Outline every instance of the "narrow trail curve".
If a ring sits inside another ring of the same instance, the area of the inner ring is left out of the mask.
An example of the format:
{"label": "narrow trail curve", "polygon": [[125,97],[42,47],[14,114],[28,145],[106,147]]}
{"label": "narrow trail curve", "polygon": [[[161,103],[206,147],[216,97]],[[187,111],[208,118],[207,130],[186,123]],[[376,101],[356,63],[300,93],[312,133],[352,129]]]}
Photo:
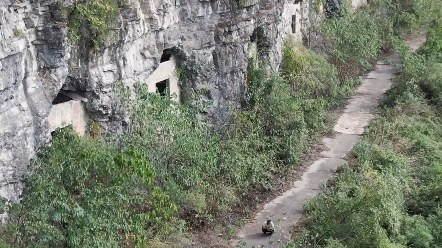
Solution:
{"label": "narrow trail curve", "polygon": [[[344,158],[359,141],[364,129],[375,116],[371,113],[378,105],[378,101],[391,86],[392,80],[398,70],[396,67],[400,62],[399,56],[395,53],[387,57],[392,66],[386,64],[379,60],[373,69],[366,77],[363,82],[357,89],[353,97],[349,99],[344,111],[335,124],[334,129],[337,133],[335,137],[331,138],[323,138],[323,143],[329,148],[321,153],[321,157],[312,163],[304,173],[301,179],[295,182],[292,188],[264,206],[262,210],[255,215],[254,220],[244,226],[238,233],[239,240],[235,240],[231,242],[231,247],[235,247],[241,239],[244,241],[247,247],[277,247],[290,241],[290,227],[294,224],[301,218],[303,211],[303,205],[307,200],[312,198],[319,192],[321,185],[334,176],[337,167],[345,162]],[[276,229],[273,236],[265,235],[261,232],[261,224],[270,216],[274,220]],[[425,37],[419,36],[407,38],[406,43],[414,50],[420,47],[425,41]],[[280,223],[275,223],[280,218]]]}

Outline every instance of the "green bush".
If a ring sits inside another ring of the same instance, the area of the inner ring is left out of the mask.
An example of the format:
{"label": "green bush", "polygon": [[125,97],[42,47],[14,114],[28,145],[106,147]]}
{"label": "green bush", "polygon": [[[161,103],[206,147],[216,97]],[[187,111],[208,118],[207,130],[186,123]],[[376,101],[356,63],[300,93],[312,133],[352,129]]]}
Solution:
{"label": "green bush", "polygon": [[352,14],[345,12],[340,16],[330,19],[326,19],[320,29],[320,31],[324,38],[325,51],[329,57],[330,62],[338,68],[339,75],[341,79],[346,80],[358,76],[361,69],[367,65],[367,60],[374,59],[379,55],[380,49],[386,41],[383,35],[383,30],[379,18],[375,18],[368,10],[363,9]]}
{"label": "green bush", "polygon": [[[436,55],[439,53],[437,42],[430,41],[426,43],[427,47],[420,50],[420,54],[413,54],[398,40],[392,39],[394,47],[400,51],[403,64],[400,69],[401,73],[379,111],[380,117],[370,123],[362,142],[353,149],[351,164],[341,167],[338,177],[318,196],[305,204],[305,229],[302,235],[298,235],[290,246],[295,247],[305,247],[305,242],[314,243],[311,247],[442,247],[440,226],[441,222],[442,168],[442,120],[440,116],[440,98],[442,93],[440,86],[440,66]],[[432,35],[438,32],[431,29]]]}
{"label": "green bush", "polygon": [[328,101],[330,101],[330,105],[334,105],[332,101],[342,96],[340,87],[341,85],[337,75],[338,74],[336,68],[325,59],[325,58],[310,51],[305,48],[301,47],[296,50],[295,45],[288,41],[283,48],[283,59],[280,68],[280,73],[282,77],[292,85],[294,94],[295,94],[301,98],[312,99],[324,98]]}
{"label": "green bush", "polygon": [[306,203],[305,208],[308,224],[309,232],[313,234],[317,233],[317,239],[318,245],[326,245],[329,238],[340,240],[343,245],[350,247],[359,247],[363,246],[380,247],[389,243],[388,234],[399,233],[400,223],[402,215],[404,199],[402,192],[407,186],[406,181],[407,173],[406,162],[403,158],[397,157],[391,152],[378,149],[374,150],[366,143],[362,143],[356,147],[354,152],[358,159],[359,167],[344,167],[336,181],[334,187],[327,190],[321,195]]}
{"label": "green bush", "polygon": [[[80,138],[66,130],[58,131],[51,145],[43,149],[33,164],[37,170],[29,178],[22,202],[11,209],[11,223],[2,227],[2,242],[18,246],[38,246],[113,247],[138,244],[151,246],[170,241],[172,232],[182,232],[182,220],[191,228],[211,226],[240,205],[254,193],[271,189],[300,163],[303,155],[319,135],[329,131],[326,125],[328,112],[352,92],[360,68],[367,65],[367,60],[377,58],[380,49],[391,35],[394,22],[384,16],[394,19],[388,11],[380,13],[380,9],[365,9],[353,15],[345,14],[326,23],[323,30],[326,36],[328,60],[303,48],[295,49],[290,42],[286,43],[279,75],[273,75],[249,62],[247,76],[250,95],[246,107],[232,113],[232,125],[221,135],[209,131],[206,123],[197,119],[202,107],[198,98],[193,106],[181,105],[155,94],[149,93],[145,84],[137,84],[133,100],[128,89],[122,91],[127,98],[123,103],[130,115],[129,133],[95,138]],[[408,55],[404,52],[405,63],[401,71],[411,79],[391,92],[390,104],[394,109],[383,112],[385,118],[371,124],[368,135],[363,143],[354,150],[358,163],[344,167],[335,186],[305,205],[309,213],[306,231],[317,246],[336,247],[384,246],[412,242],[416,244],[439,244],[441,234],[435,228],[440,221],[440,209],[436,208],[440,177],[435,176],[418,191],[410,185],[410,177],[437,175],[441,170],[437,162],[439,145],[433,138],[439,137],[439,120],[427,119],[434,109],[426,104],[425,93],[419,85],[431,84],[430,90],[435,93],[437,74],[431,73],[421,82],[418,76],[427,75],[427,56]],[[87,39],[97,44],[105,39],[118,12],[117,1],[77,1],[70,13],[69,29],[72,41]],[[408,207],[425,214],[425,222],[413,221],[405,215]],[[422,232],[403,228],[406,221],[416,226],[425,224],[428,228]],[[412,166],[419,162],[431,166],[432,170],[414,170]],[[397,113],[407,113],[407,118],[401,119]],[[419,160],[419,155],[436,154]],[[407,159],[410,152],[414,155],[413,159]],[[420,61],[415,67],[413,61]]]}
{"label": "green bush", "polygon": [[437,19],[433,21],[433,22],[429,31],[427,35],[427,39],[425,43],[421,48],[420,51],[421,53],[426,55],[427,56],[432,56],[434,60],[438,61],[438,62],[442,63],[442,18]]}
{"label": "green bush", "polygon": [[67,8],[68,18],[68,30],[69,40],[71,44],[75,44],[80,40],[91,41],[96,47],[104,42],[109,34],[113,31],[112,24],[116,22],[119,11],[118,0],[79,0],[74,2],[73,7]]}
{"label": "green bush", "polygon": [[[409,48],[399,39],[391,36],[405,33],[411,29],[427,25],[438,18],[440,2],[428,0],[404,1],[390,1],[372,1],[369,12],[361,14],[361,18],[368,13],[373,13],[373,27],[381,27],[380,37],[388,38],[392,45],[400,54],[402,59],[401,74],[383,102],[383,108],[379,111],[380,117],[370,123],[361,143],[353,149],[351,163],[342,167],[338,176],[321,194],[306,203],[304,220],[305,224],[303,233],[296,236],[290,247],[442,247],[440,226],[442,218],[440,209],[442,190],[442,141],[442,120],[440,116],[442,89],[441,79],[440,51],[438,39],[440,31],[437,20],[431,25],[427,41],[417,54],[412,54]],[[334,63],[338,57],[343,62],[354,53],[356,58],[368,51],[375,51],[375,44],[382,44],[374,41],[367,50],[344,53],[329,52]],[[337,28],[328,36],[332,37],[340,30],[345,28],[340,22],[349,17],[343,16],[331,23]],[[362,40],[354,46],[365,46]],[[342,47],[351,46],[342,41]],[[386,20],[380,20],[378,16],[385,16]],[[365,53],[370,57],[376,53]],[[304,238],[315,236],[314,240]],[[396,29],[393,33],[390,28]]]}
{"label": "green bush", "polygon": [[[327,111],[347,95],[351,85],[339,83],[336,70],[321,57],[308,51],[295,52],[294,48],[287,45],[281,75],[271,75],[262,69],[250,67],[248,73],[250,96],[248,105],[242,110],[233,112],[232,126],[225,132],[225,136],[210,132],[206,123],[195,118],[203,106],[179,104],[158,94],[148,93],[146,84],[136,84],[134,99],[126,88],[120,90],[131,119],[129,133],[95,138],[80,138],[66,130],[58,131],[50,147],[45,148],[34,163],[39,169],[29,177],[23,200],[17,208],[21,209],[6,228],[13,238],[7,239],[6,243],[32,245],[102,247],[105,241],[111,246],[119,246],[124,243],[143,242],[154,242],[171,231],[180,231],[179,220],[185,220],[188,227],[212,226],[214,220],[226,215],[245,197],[252,192],[272,189],[279,182],[272,179],[278,174],[292,169],[300,163],[303,154],[313,142],[312,137],[326,131],[325,123]],[[292,69],[298,73],[285,74]],[[326,90],[328,86],[333,87],[333,91]],[[178,212],[178,219],[171,217]],[[42,192],[43,187],[50,189]]]}
{"label": "green bush", "polygon": [[172,231],[176,210],[176,206],[169,201],[169,196],[153,185],[155,178],[155,172],[146,160],[143,152],[133,147],[118,151],[113,147],[98,140],[78,137],[72,130],[66,129],[57,132],[50,147],[44,148],[32,165],[33,171],[27,179],[27,185],[20,204],[13,207],[10,212],[10,225],[2,227],[0,233],[5,242],[18,247],[120,247],[128,244],[147,245],[149,239],[158,234],[164,234]]}

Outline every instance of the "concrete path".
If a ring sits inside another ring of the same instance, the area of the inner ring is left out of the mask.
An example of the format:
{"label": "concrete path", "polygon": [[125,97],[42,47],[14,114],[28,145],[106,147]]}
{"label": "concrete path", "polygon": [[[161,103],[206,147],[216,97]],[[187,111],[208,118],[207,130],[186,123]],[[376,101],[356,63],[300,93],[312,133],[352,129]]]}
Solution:
{"label": "concrete path", "polygon": [[[357,89],[354,96],[349,99],[344,111],[337,121],[334,129],[337,133],[334,138],[324,138],[323,143],[328,147],[321,154],[321,158],[313,162],[304,173],[301,180],[295,182],[292,188],[264,206],[262,210],[258,212],[253,221],[244,226],[239,232],[238,236],[246,245],[246,247],[281,247],[291,239],[290,228],[294,224],[300,219],[303,213],[303,204],[309,199],[313,198],[318,192],[323,184],[333,176],[337,168],[345,162],[344,158],[359,141],[364,129],[374,117],[372,111],[378,106],[378,101],[391,86],[391,80],[397,71],[396,65],[400,63],[399,57],[396,53],[387,57],[392,66],[387,65],[381,61],[378,61],[373,71],[368,74],[361,85]],[[276,231],[274,235],[264,235],[261,231],[261,226],[267,217],[271,217],[276,226]],[[406,42],[415,51],[424,41],[425,37],[412,37]],[[231,247],[235,247],[240,240],[231,241]]]}

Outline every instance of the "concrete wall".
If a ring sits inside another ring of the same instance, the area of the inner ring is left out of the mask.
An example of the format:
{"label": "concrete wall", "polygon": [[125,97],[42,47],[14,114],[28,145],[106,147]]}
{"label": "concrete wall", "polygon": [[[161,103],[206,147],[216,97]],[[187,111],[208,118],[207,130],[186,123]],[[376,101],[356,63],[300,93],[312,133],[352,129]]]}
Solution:
{"label": "concrete wall", "polygon": [[[292,3],[289,3],[285,4],[284,9],[282,15],[282,19],[283,19],[282,23],[285,36],[290,36],[294,38],[296,39],[294,40],[302,40],[301,27],[301,22],[302,18],[301,13],[301,3],[296,4]],[[292,33],[292,26],[291,28],[292,20],[292,16],[296,14],[296,28],[295,33]]]}
{"label": "concrete wall", "polygon": [[255,42],[249,42],[247,50],[248,52],[248,58],[252,58],[256,59],[257,57],[258,52],[257,47],[257,43]]}
{"label": "concrete wall", "polygon": [[74,131],[78,133],[80,136],[84,136],[86,132],[88,119],[86,113],[84,104],[79,100],[72,100],[70,101],[54,105],[51,110],[48,117],[49,127],[50,132],[54,131],[58,128],[65,127],[72,124]]}
{"label": "concrete wall", "polygon": [[156,83],[160,82],[167,79],[169,80],[169,85],[170,95],[175,97],[173,99],[179,102],[180,100],[180,93],[179,80],[176,69],[176,60],[172,55],[170,59],[171,60],[160,63],[159,67],[147,78],[148,90],[150,92],[156,92]]}

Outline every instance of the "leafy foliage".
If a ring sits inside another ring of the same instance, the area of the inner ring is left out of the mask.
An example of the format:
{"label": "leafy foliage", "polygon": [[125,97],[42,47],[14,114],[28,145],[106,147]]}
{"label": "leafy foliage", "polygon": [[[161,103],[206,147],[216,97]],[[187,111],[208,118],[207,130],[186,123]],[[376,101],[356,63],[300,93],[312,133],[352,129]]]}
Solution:
{"label": "leafy foliage", "polygon": [[77,0],[72,7],[68,9],[69,20],[68,25],[69,37],[69,41],[73,44],[77,42],[81,39],[89,40],[92,41],[93,45],[97,46],[103,42],[112,31],[112,24],[116,21],[119,11],[118,4],[118,0]]}
{"label": "leafy foliage", "polygon": [[367,60],[376,58],[387,40],[384,34],[384,29],[381,23],[382,17],[376,17],[371,9],[362,9],[353,14],[348,11],[341,11],[340,15],[334,18],[326,19],[321,26],[319,31],[324,38],[323,44],[326,52],[330,60],[338,69],[339,75],[342,80],[348,80],[358,75],[361,69],[367,66]]}
{"label": "leafy foliage", "polygon": [[391,48],[391,40],[402,35],[415,30],[419,31],[426,28],[431,23],[440,23],[435,18],[439,15],[442,8],[442,3],[437,0],[425,1],[427,0],[371,0],[368,5],[362,7],[357,11],[353,13],[350,11],[348,5],[343,4],[343,8],[337,16],[323,20],[318,31],[323,38],[323,50],[328,55],[330,62],[336,66],[341,79],[346,80],[357,76],[362,69],[366,69],[370,67],[369,62],[378,56],[382,52],[388,52]]}
{"label": "leafy foliage", "polygon": [[[103,138],[99,135],[94,138],[79,138],[67,130],[59,131],[52,144],[41,152],[34,165],[39,168],[29,179],[23,201],[17,208],[21,209],[12,219],[12,224],[8,226],[11,239],[5,240],[9,243],[26,245],[103,247],[106,241],[111,246],[136,243],[145,244],[157,236],[161,237],[173,230],[177,232],[181,226],[174,217],[174,213],[190,227],[210,226],[213,222],[231,211],[248,192],[272,189],[277,182],[272,179],[282,171],[287,171],[298,165],[303,154],[313,142],[311,137],[326,131],[326,112],[348,93],[349,85],[340,83],[335,69],[321,57],[306,50],[297,52],[287,43],[281,77],[270,74],[263,69],[250,67],[248,73],[250,89],[250,100],[247,108],[233,113],[233,125],[226,131],[225,136],[210,132],[206,123],[195,118],[204,106],[196,99],[193,106],[182,105],[153,93],[148,93],[146,84],[137,84],[133,95],[126,87],[120,90],[122,98],[127,98],[123,105],[128,108],[131,121],[128,134],[114,135]],[[334,87],[333,93],[327,90],[327,86]],[[42,192],[43,187],[51,189]],[[175,224],[178,229],[170,229]],[[287,74],[289,70],[297,73]],[[323,69],[316,68],[321,64]]]}
{"label": "leafy foliage", "polygon": [[169,200],[169,196],[153,185],[155,178],[155,172],[146,160],[143,152],[133,147],[128,148],[120,152],[99,140],[79,138],[72,130],[66,129],[57,132],[51,146],[43,149],[32,166],[34,170],[27,180],[27,186],[21,203],[13,207],[10,212],[11,224],[3,228],[1,235],[5,242],[12,244],[17,247],[120,247],[131,243],[139,245],[146,245],[149,237],[160,232],[170,232],[177,208]]}
{"label": "leafy foliage", "polygon": [[435,58],[432,58],[436,60],[441,63],[442,63],[442,18],[437,18],[439,19],[434,20],[428,33],[426,42],[420,50],[421,53],[426,55],[428,56],[432,56]]}
{"label": "leafy foliage", "polygon": [[[183,219],[190,228],[210,226],[236,208],[253,193],[270,190],[284,179],[284,173],[293,170],[320,133],[329,132],[326,126],[328,111],[351,93],[360,69],[379,54],[379,49],[389,40],[393,24],[380,9],[364,9],[354,15],[347,13],[324,24],[328,60],[303,48],[296,50],[290,42],[286,43],[279,75],[273,75],[249,62],[248,75],[249,101],[244,109],[233,112],[232,124],[223,135],[210,132],[205,122],[195,118],[204,106],[197,98],[192,106],[180,105],[157,94],[148,93],[145,85],[139,83],[133,92],[128,89],[121,89],[131,121],[128,134],[102,137],[100,128],[94,128],[97,138],[80,138],[67,130],[60,130],[49,147],[44,148],[33,165],[37,169],[29,178],[23,200],[20,204],[11,208],[11,224],[2,227],[2,243],[18,246],[62,246],[85,247],[153,246],[153,242],[170,240],[172,232],[181,232]],[[384,139],[372,147],[369,140],[354,151],[362,166],[349,166],[344,169],[337,188],[330,188],[325,194],[308,204],[312,223],[316,223],[313,236],[317,244],[329,247],[340,247],[362,244],[383,245],[408,242],[431,244],[440,240],[433,230],[440,222],[440,210],[435,208],[434,200],[440,189],[432,184],[424,191],[415,191],[415,199],[429,199],[420,203],[404,193],[411,188],[410,178],[416,177],[406,154],[398,154],[396,150],[417,141],[413,149],[420,152],[427,148],[434,152],[439,145],[427,138],[417,139],[421,133],[437,126],[425,122],[415,126],[407,126],[407,135],[393,136],[395,129],[411,121],[401,123],[378,122],[378,127],[389,131],[388,139],[374,134],[367,139]],[[70,13],[70,34],[74,42],[82,38],[90,39],[96,44],[108,34],[118,12],[117,1],[77,1]],[[425,101],[425,93],[411,82],[401,88],[410,90],[389,102],[399,110],[422,111]],[[409,55],[408,59],[422,62],[419,67],[404,66],[403,73],[417,78],[427,66],[425,56],[418,57]],[[423,219],[404,217],[405,206],[427,213]],[[427,226],[418,232],[412,228],[404,228],[405,221],[412,226]],[[400,140],[400,147],[391,143],[385,148],[384,140]],[[430,73],[427,78],[434,88],[437,76]],[[344,230],[353,230],[354,238],[348,238]],[[436,158],[424,163],[436,163]]]}
{"label": "leafy foliage", "polygon": [[[371,122],[362,142],[353,149],[351,162],[341,168],[338,177],[324,189],[323,193],[306,203],[305,229],[302,235],[298,235],[290,247],[438,247],[442,246],[441,232],[439,226],[442,220],[441,210],[442,156],[442,120],[440,116],[440,66],[437,55],[438,51],[438,43],[429,38],[420,54],[411,54],[404,44],[395,39],[393,44],[400,52],[403,63],[400,77],[389,92],[383,108],[380,112],[381,117]],[[432,26],[431,35],[437,33],[437,26]]]}

